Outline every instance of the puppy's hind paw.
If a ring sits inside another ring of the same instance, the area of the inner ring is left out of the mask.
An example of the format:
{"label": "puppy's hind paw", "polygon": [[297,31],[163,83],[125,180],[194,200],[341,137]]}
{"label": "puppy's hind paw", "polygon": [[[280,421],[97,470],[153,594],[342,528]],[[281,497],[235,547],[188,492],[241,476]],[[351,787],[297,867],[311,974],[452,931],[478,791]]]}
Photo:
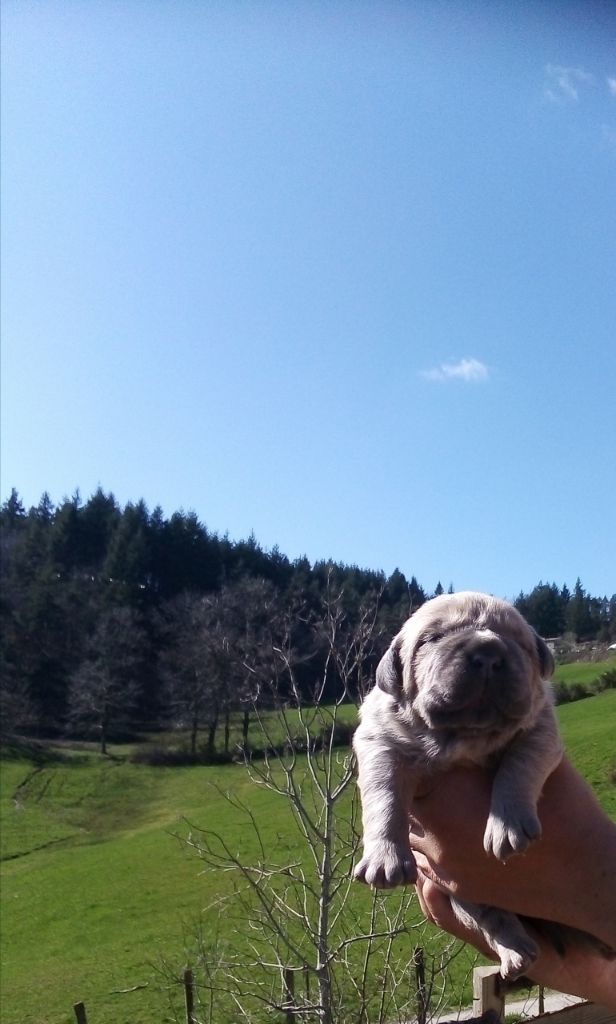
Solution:
{"label": "puppy's hind paw", "polygon": [[516,949],[499,947],[498,951],[500,959],[500,973],[502,978],[507,981],[513,981],[525,974],[534,962],[538,954],[538,948],[535,942],[527,935],[527,941],[523,942],[516,941]]}
{"label": "puppy's hind paw", "polygon": [[392,888],[414,883],[417,877],[417,870],[415,860],[410,849],[389,841],[382,841],[376,846],[366,850],[363,857],[355,868],[354,875],[355,879],[375,888],[380,889]]}
{"label": "puppy's hind paw", "polygon": [[501,811],[490,813],[485,830],[483,844],[487,853],[492,853],[499,860],[504,862],[513,855],[524,853],[531,843],[540,838],[541,834],[541,827],[539,819],[532,805],[512,808],[505,808]]}

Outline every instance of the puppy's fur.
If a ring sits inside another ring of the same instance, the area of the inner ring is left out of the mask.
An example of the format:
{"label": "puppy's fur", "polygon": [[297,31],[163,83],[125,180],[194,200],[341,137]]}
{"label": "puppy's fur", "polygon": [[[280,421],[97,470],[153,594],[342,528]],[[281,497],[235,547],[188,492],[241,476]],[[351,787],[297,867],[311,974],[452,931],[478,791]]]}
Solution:
{"label": "puppy's fur", "polygon": [[[561,759],[562,753],[548,682],[555,666],[548,647],[510,604],[478,593],[467,592],[437,597],[423,605],[405,624],[378,665],[375,687],[363,703],[354,742],[358,765],[364,829],[364,853],[354,877],[378,888],[414,882],[418,873],[409,843],[409,812],[419,780],[463,762],[495,766],[490,810],[484,834],[484,849],[502,861],[522,852],[542,834],[536,806],[544,783]],[[452,900],[452,908],[462,922],[483,934],[500,959],[502,976],[511,979],[525,972],[538,954],[537,946],[515,914],[482,905]]]}

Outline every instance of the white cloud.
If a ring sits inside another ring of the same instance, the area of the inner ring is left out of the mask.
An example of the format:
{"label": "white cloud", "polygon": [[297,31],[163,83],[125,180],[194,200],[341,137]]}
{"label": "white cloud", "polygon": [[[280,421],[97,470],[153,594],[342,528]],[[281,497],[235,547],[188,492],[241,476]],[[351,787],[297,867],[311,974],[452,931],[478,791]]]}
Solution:
{"label": "white cloud", "polygon": [[551,102],[558,102],[562,101],[577,102],[579,98],[580,87],[584,85],[593,85],[595,80],[593,75],[580,68],[548,64],[545,70],[547,82],[544,92],[544,97]]}
{"label": "white cloud", "polygon": [[425,371],[421,374],[425,379],[439,381],[454,379],[462,380],[466,382],[476,382],[488,380],[489,372],[487,366],[478,360],[473,358],[464,358],[455,363],[443,363],[432,369]]}
{"label": "white cloud", "polygon": [[608,76],[607,81],[608,90],[612,96],[616,97],[616,77]]}

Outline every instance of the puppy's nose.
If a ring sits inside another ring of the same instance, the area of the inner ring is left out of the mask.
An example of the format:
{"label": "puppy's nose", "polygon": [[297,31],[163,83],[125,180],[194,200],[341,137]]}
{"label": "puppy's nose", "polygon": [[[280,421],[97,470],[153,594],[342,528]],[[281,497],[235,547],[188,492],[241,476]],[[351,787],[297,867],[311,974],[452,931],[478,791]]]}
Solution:
{"label": "puppy's nose", "polygon": [[469,652],[469,661],[471,667],[477,675],[484,679],[488,679],[499,673],[505,667],[505,661],[504,652],[500,644],[496,641],[485,641]]}

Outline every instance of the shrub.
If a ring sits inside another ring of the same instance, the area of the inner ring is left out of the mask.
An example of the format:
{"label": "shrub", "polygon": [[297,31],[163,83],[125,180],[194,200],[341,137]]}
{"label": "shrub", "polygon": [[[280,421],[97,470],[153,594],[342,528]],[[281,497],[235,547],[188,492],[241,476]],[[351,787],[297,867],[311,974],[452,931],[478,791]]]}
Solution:
{"label": "shrub", "polygon": [[561,705],[570,702],[571,698],[569,687],[564,683],[559,681],[555,681],[551,683],[555,706],[556,705]]}
{"label": "shrub", "polygon": [[356,728],[356,724],[340,722],[336,722],[333,726],[329,726],[324,728],[320,731],[319,738],[323,746],[328,747],[330,744],[335,747],[342,746],[350,746],[352,738]]}
{"label": "shrub", "polygon": [[198,765],[207,765],[228,763],[232,762],[232,755],[201,750],[193,754],[187,747],[173,748],[157,745],[138,748],[128,759],[133,763],[161,767],[168,766],[172,767]]}
{"label": "shrub", "polygon": [[616,668],[610,669],[602,673],[594,683],[593,688],[594,692],[603,692],[604,690],[616,688]]}
{"label": "shrub", "polygon": [[569,696],[570,701],[577,701],[591,696],[592,694],[588,686],[578,682],[575,682],[569,685],[570,697]]}

